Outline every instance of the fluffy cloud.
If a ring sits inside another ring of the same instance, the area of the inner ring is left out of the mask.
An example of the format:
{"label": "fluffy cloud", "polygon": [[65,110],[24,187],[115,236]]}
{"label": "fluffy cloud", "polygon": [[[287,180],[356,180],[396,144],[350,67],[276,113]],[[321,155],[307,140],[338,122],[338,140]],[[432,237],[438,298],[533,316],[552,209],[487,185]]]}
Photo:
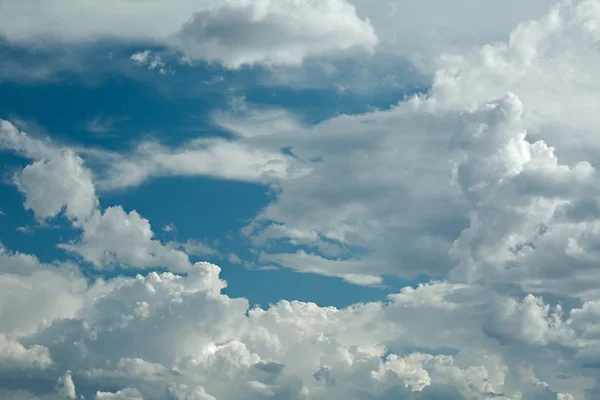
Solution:
{"label": "fluffy cloud", "polygon": [[[118,279],[99,292],[96,286],[88,286],[87,301],[80,303],[75,314],[52,320],[35,331],[14,336],[4,341],[12,349],[0,362],[9,371],[15,371],[14,358],[27,367],[37,360],[37,369],[28,369],[28,376],[10,385],[12,392],[36,389],[38,397],[57,393],[67,398],[83,395],[87,398],[200,399],[325,399],[333,397],[355,399],[400,397],[417,400],[506,398],[512,400],[521,399],[521,393],[540,391],[556,397],[572,380],[555,380],[557,374],[575,374],[582,370],[570,349],[582,350],[596,343],[587,334],[598,322],[588,316],[593,303],[572,311],[570,320],[558,315],[550,330],[562,329],[572,334],[570,348],[551,350],[553,357],[562,361],[548,372],[537,368],[548,355],[532,355],[536,342],[519,342],[526,347],[514,351],[512,342],[503,344],[484,327],[492,319],[508,322],[511,313],[524,322],[516,325],[499,323],[507,334],[519,337],[522,328],[544,316],[518,310],[531,307],[529,297],[521,301],[499,296],[489,301],[481,295],[485,289],[444,283],[432,283],[415,289],[407,288],[383,303],[358,304],[344,309],[324,308],[308,303],[282,301],[267,309],[251,308],[245,299],[230,298],[221,292],[225,284],[219,277],[219,267],[201,262],[185,277],[166,273]],[[440,343],[454,348],[453,355],[435,354]],[[518,304],[502,311],[491,306],[491,302]],[[523,374],[522,362],[534,363],[536,369]],[[560,336],[547,336],[547,341],[558,343]],[[590,382],[571,392],[580,394]],[[534,307],[547,308],[539,299]],[[553,379],[552,386],[540,379]]]}
{"label": "fluffy cloud", "polygon": [[166,267],[178,271],[184,271],[192,266],[185,253],[168,244],[164,244],[154,238],[154,234],[148,221],[134,211],[127,213],[120,207],[114,207],[104,210],[100,208],[90,170],[85,166],[82,158],[71,150],[29,136],[25,132],[21,132],[9,122],[0,120],[0,149],[8,149],[16,151],[34,162],[15,174],[14,181],[25,196],[25,207],[32,210],[38,219],[52,218],[62,215],[72,221],[73,227],[82,231],[82,237],[70,243],[59,244],[63,249],[76,253],[98,268],[112,268],[116,266],[135,268],[149,268]]}
{"label": "fluffy cloud", "polygon": [[[0,245],[0,319],[2,319],[2,332],[13,334],[24,334],[32,332],[56,318],[75,316],[76,311],[86,299],[87,287],[86,282],[72,265],[66,264],[61,264],[53,266],[43,264],[34,256],[18,253],[11,253]],[[99,291],[103,284],[99,283]]]}
{"label": "fluffy cloud", "polygon": [[72,377],[71,371],[67,371],[64,376],[58,378],[57,383],[57,390],[60,395],[67,399],[72,400],[76,400],[76,391],[74,383]]}
{"label": "fluffy cloud", "polygon": [[[27,166],[14,177],[15,182],[19,188],[26,196],[25,207],[34,211],[37,217],[44,219],[54,217],[63,211],[69,218],[82,220],[88,218],[96,208],[98,202],[91,179],[91,172],[83,166],[83,160],[73,152],[68,151],[46,160],[37,161]],[[53,179],[47,179],[51,177],[62,177],[60,184]]]}
{"label": "fluffy cloud", "polygon": [[185,253],[162,243],[155,239],[149,221],[140,216],[135,210],[127,214],[122,207],[109,207],[101,213],[97,212],[82,225],[83,231],[82,237],[73,243],[59,245],[64,249],[78,254],[99,268],[112,267],[118,265],[135,268],[147,268],[168,267],[175,271],[183,271],[190,267],[190,261]]}
{"label": "fluffy cloud", "polygon": [[257,1],[206,1],[178,0],[167,5],[159,1],[144,2],[112,0],[101,4],[86,2],[55,0],[24,3],[19,1],[8,0],[0,3],[0,37],[13,44],[31,46],[42,44],[79,44],[103,40],[134,41],[174,47],[182,51],[189,57],[209,61],[217,61],[230,68],[237,68],[245,64],[298,65],[307,57],[324,55],[340,50],[356,47],[371,49],[377,42],[377,38],[369,22],[358,17],[353,5],[344,0],[313,1],[309,0]]}
{"label": "fluffy cloud", "polygon": [[26,348],[16,340],[9,338],[4,335],[0,335],[0,365],[3,369],[14,370],[34,367],[41,368],[47,368],[52,362],[47,349],[40,346],[35,346],[28,349]]}

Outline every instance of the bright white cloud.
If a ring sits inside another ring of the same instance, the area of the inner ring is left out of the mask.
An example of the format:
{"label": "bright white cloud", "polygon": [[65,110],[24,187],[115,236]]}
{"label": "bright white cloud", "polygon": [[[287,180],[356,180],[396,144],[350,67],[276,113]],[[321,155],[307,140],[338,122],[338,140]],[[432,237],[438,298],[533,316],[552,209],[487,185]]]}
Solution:
{"label": "bright white cloud", "polygon": [[[14,177],[15,183],[26,196],[25,207],[34,211],[37,217],[43,219],[55,217],[64,210],[67,217],[76,220],[84,220],[89,217],[96,208],[98,202],[91,178],[91,172],[83,166],[83,160],[73,152],[67,151],[62,154],[58,154],[50,159],[37,161],[27,166]],[[55,177],[62,177],[61,181],[57,182]]]}
{"label": "bright white cloud", "polygon": [[65,375],[58,378],[57,383],[57,390],[60,395],[67,399],[72,400],[76,400],[76,391],[74,383],[72,377],[71,371],[66,371]]}
{"label": "bright white cloud", "polygon": [[462,51],[474,45],[482,45],[503,40],[507,32],[522,21],[541,17],[551,5],[556,4],[557,0],[533,0],[525,2],[518,0],[508,0],[503,2],[468,0],[452,3],[440,0],[424,0],[417,3],[409,0],[351,0],[360,16],[369,18],[380,40],[380,46],[387,52],[404,55],[426,70],[433,72],[431,61],[442,53]]}
{"label": "bright white cloud", "polygon": [[[2,332],[10,334],[24,334],[32,332],[56,318],[67,317],[73,317],[78,309],[86,299],[87,284],[72,266],[65,264],[54,266],[44,265],[34,256],[18,253],[11,253],[0,245],[0,318],[2,322]],[[102,290],[100,282],[97,290]]]}

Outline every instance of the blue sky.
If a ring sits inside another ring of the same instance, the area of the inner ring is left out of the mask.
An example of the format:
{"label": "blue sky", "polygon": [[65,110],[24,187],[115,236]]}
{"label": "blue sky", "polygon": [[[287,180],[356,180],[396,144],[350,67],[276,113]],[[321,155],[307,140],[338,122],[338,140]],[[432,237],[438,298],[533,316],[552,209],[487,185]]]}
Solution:
{"label": "blue sky", "polygon": [[596,400],[600,389],[600,299],[598,265],[600,259],[599,82],[600,0],[465,0],[460,2],[391,0],[104,0],[0,0],[0,400],[394,400]]}

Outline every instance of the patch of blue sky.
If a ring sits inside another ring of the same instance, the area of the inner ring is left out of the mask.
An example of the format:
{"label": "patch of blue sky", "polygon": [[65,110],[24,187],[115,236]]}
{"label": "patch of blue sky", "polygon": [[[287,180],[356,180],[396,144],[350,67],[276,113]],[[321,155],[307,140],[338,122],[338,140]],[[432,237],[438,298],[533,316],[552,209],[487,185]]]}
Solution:
{"label": "patch of blue sky", "polygon": [[[59,80],[32,82],[26,85],[6,81],[0,82],[0,117],[11,120],[34,134],[49,134],[55,140],[82,147],[98,147],[126,153],[139,140],[151,137],[173,147],[195,137],[224,134],[211,125],[209,116],[213,110],[226,108],[232,95],[245,96],[247,102],[290,110],[306,123],[313,124],[342,113],[362,113],[374,108],[386,108],[419,89],[391,89],[374,100],[360,94],[324,89],[254,84],[262,71],[248,68],[233,72],[205,64],[193,67],[176,66],[173,55],[168,60],[177,71],[174,75],[161,75],[140,66],[131,65],[128,58],[133,49],[118,49],[106,63],[118,60],[125,66],[114,68],[93,82],[80,79],[76,72],[64,72]],[[387,277],[381,287],[362,287],[345,282],[341,279],[311,274],[302,274],[289,269],[262,270],[241,265],[237,259],[255,259],[256,255],[247,239],[240,232],[264,206],[275,198],[269,186],[201,177],[165,177],[150,180],[140,186],[121,191],[99,193],[102,207],[121,205],[128,211],[135,209],[151,223],[156,236],[164,241],[198,244],[191,259],[213,261],[222,267],[222,277],[228,281],[227,293],[233,296],[245,296],[254,304],[266,305],[284,298],[291,300],[313,301],[321,305],[343,306],[362,301],[382,300],[388,294],[407,284],[414,285],[429,279],[423,276],[412,280]],[[31,227],[36,224],[32,213],[23,209],[23,198],[13,185],[5,183],[0,186],[2,202],[0,208],[7,214],[1,216],[0,239],[11,250],[36,254],[45,262],[69,257],[55,245],[73,239],[77,234],[63,218],[52,219],[47,227],[18,231],[18,227]],[[3,173],[9,177],[11,166],[24,165],[24,160],[2,152]],[[110,272],[86,271],[92,276],[137,273],[125,268]],[[271,252],[292,250],[282,242],[271,244]],[[350,249],[349,255],[359,256],[359,249]],[[175,229],[162,230],[171,224]],[[107,47],[101,51],[108,55]]]}

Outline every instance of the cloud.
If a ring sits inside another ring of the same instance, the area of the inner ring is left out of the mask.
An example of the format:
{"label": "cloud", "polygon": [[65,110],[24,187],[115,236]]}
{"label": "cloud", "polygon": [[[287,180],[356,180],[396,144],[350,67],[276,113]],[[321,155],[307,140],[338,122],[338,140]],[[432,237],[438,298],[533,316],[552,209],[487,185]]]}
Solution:
{"label": "cloud", "polygon": [[58,246],[78,255],[98,268],[128,267],[133,268],[153,268],[164,267],[179,271],[184,271],[192,266],[185,253],[155,239],[149,222],[135,211],[127,213],[122,207],[111,207],[102,211],[96,193],[91,171],[85,166],[82,158],[70,149],[54,145],[50,142],[36,139],[19,130],[7,121],[0,121],[0,148],[16,151],[33,162],[14,175],[14,182],[25,195],[25,208],[32,210],[38,219],[44,220],[62,215],[70,220],[75,228],[82,232],[81,237],[69,243],[63,243]]}
{"label": "cloud", "polygon": [[119,206],[115,206],[96,213],[82,225],[83,233],[81,238],[72,243],[58,245],[63,249],[76,253],[99,268],[112,268],[116,266],[135,268],[150,268],[167,267],[177,271],[184,271],[191,266],[189,259],[186,253],[163,244],[154,238],[154,234],[148,220],[139,215],[136,211],[126,212]]}
{"label": "cloud", "polygon": [[171,223],[169,224],[165,224],[163,227],[163,232],[173,232],[177,230],[175,224]]}
{"label": "cloud", "polygon": [[[79,275],[72,265],[67,264],[47,265],[40,262],[37,257],[20,253],[13,253],[0,246],[0,317],[2,321],[2,332],[9,334],[26,334],[33,331],[57,318],[74,316],[78,308],[86,301],[87,285],[85,279]],[[103,284],[99,281],[97,288],[101,293]],[[94,288],[89,294],[96,293]]]}
{"label": "cloud", "polygon": [[[595,296],[593,284],[597,278],[592,266],[598,256],[593,248],[597,235],[597,157],[599,146],[594,133],[600,123],[593,108],[600,96],[593,83],[600,54],[596,51],[598,11],[597,1],[561,2],[540,19],[521,23],[511,32],[509,39],[441,59],[429,93],[406,99],[386,111],[337,116],[313,126],[306,126],[284,110],[240,108],[215,114],[215,123],[238,137],[240,143],[262,149],[289,148],[297,168],[306,167],[302,175],[277,181],[277,199],[264,208],[244,232],[257,246],[273,254],[262,256],[285,261],[278,264],[296,269],[341,277],[340,270],[377,277],[388,275],[415,277],[421,274],[440,277],[450,274],[458,282],[484,281],[520,285],[527,291],[541,292],[548,290],[565,295]],[[285,243],[297,247],[299,251],[275,255],[274,245]],[[357,258],[360,263],[337,268],[348,258]],[[340,256],[326,249],[323,242],[339,247]],[[306,253],[314,256],[307,264]]]}
{"label": "cloud", "polygon": [[137,146],[133,154],[125,154],[101,152],[91,152],[88,156],[101,163],[107,164],[104,172],[99,175],[97,182],[100,189],[105,190],[121,189],[139,185],[152,177],[171,176],[208,176],[224,179],[255,182],[268,182],[285,177],[303,173],[294,169],[290,158],[277,150],[265,150],[248,146],[241,142],[215,138],[197,138],[177,148],[168,148],[156,142],[144,142]]}
{"label": "cloud", "polygon": [[[26,196],[25,207],[34,211],[37,217],[43,219],[55,217],[64,210],[65,215],[71,219],[82,220],[89,218],[98,205],[95,189],[92,183],[90,171],[83,166],[83,160],[73,152],[67,151],[61,154],[57,154],[49,159],[36,161],[26,167],[14,177],[15,184]],[[56,177],[64,177],[60,183],[56,182]]]}
{"label": "cloud", "polygon": [[[167,6],[157,2],[151,5],[133,2],[124,3],[114,0],[100,6],[72,1],[38,1],[28,4],[10,0],[0,4],[0,36],[10,43],[22,46],[85,44],[103,40],[115,40],[123,42],[143,42],[173,47],[182,51],[189,57],[211,62],[218,62],[230,68],[237,68],[245,64],[298,65],[307,57],[318,56],[353,47],[372,49],[377,42],[377,38],[369,22],[358,17],[353,6],[345,0],[329,0],[320,2],[295,0],[250,2],[242,0],[210,2],[206,1],[178,0]],[[13,23],[23,15],[28,15],[27,24]]]}
{"label": "cloud", "polygon": [[426,0],[416,4],[409,0],[352,0],[359,16],[368,17],[380,40],[381,51],[403,55],[424,69],[434,72],[436,67],[430,63],[442,53],[452,53],[461,52],[475,45],[483,45],[496,42],[503,39],[506,33],[521,21],[538,18],[544,14],[549,7],[556,4],[556,0],[535,0],[524,3],[518,0],[485,3],[475,0],[469,0],[453,4],[438,0]]}
{"label": "cloud", "polygon": [[[350,249],[350,258],[361,256],[362,273],[369,276],[394,275],[414,276],[422,272],[441,277],[454,266],[447,256],[453,242],[467,225],[467,208],[452,177],[453,167],[452,152],[448,150],[451,134],[457,122],[457,114],[432,112],[419,105],[417,98],[385,111],[378,111],[355,116],[343,115],[310,127],[302,125],[286,112],[279,110],[251,110],[216,114],[215,121],[224,129],[235,134],[240,142],[263,149],[290,148],[294,156],[295,169],[304,171],[300,175],[277,180],[277,198],[260,212],[255,221],[244,231],[257,245],[285,242],[310,248],[315,255],[327,258]],[[300,253],[286,255],[287,264],[309,269]],[[346,268],[340,264],[339,272],[331,273],[337,277]]]}
{"label": "cloud", "polygon": [[557,0],[534,0],[526,2],[511,0],[500,2],[483,2],[475,0],[464,0],[458,3],[451,3],[441,0],[424,0],[417,4],[410,0],[350,0],[360,17],[367,18],[372,25],[378,38],[378,44],[373,55],[366,58],[347,53],[340,57],[323,57],[306,61],[301,68],[276,68],[261,76],[261,83],[269,85],[287,85],[297,88],[311,89],[324,87],[344,93],[358,94],[373,103],[394,94],[428,87],[432,77],[440,67],[444,68],[444,61],[439,58],[446,54],[465,54],[474,47],[502,41],[510,30],[520,22],[539,18],[547,12],[548,8],[556,4]]}
{"label": "cloud", "polygon": [[220,61],[229,68],[237,68],[245,64],[265,63],[269,65],[300,65],[305,58],[312,56],[326,55],[337,50],[344,50],[357,46],[371,49],[377,42],[377,38],[369,22],[358,19],[353,6],[345,1],[330,0],[318,3],[309,1],[267,1],[259,3],[249,2],[241,2],[235,7],[225,7],[196,12],[183,26],[176,39],[180,46],[188,56]]}
{"label": "cloud", "polygon": [[[561,363],[547,364],[550,373],[538,368],[545,362],[543,354],[529,353],[528,348],[536,349],[535,343],[523,342],[526,350],[513,351],[511,345],[498,345],[481,328],[496,315],[502,319],[506,313],[498,313],[491,303],[513,301],[501,295],[486,300],[487,288],[435,282],[415,289],[407,288],[383,303],[357,304],[347,308],[322,307],[309,303],[282,301],[266,309],[250,308],[247,299],[229,297],[221,293],[226,284],[219,278],[220,269],[213,264],[199,263],[185,276],[153,272],[133,278],[122,278],[97,286],[89,285],[75,313],[51,320],[33,331],[20,334],[8,342],[32,360],[46,360],[45,369],[30,370],[28,381],[12,381],[11,391],[38,389],[39,397],[60,392],[68,398],[83,395],[87,398],[128,398],[161,399],[168,395],[183,399],[266,399],[275,397],[285,399],[370,398],[385,399],[392,395],[421,400],[485,398],[491,393],[513,400],[521,393],[540,387],[555,396],[560,387],[568,386],[564,380],[556,380],[550,385],[541,380],[560,373],[577,374],[580,370],[570,351],[557,348],[550,351]],[[589,347],[585,334],[596,326],[596,318],[583,317],[594,305],[586,303],[583,309],[572,310],[570,320],[559,316],[553,324],[571,333],[569,348]],[[409,348],[435,349],[441,337],[446,345],[457,348],[455,355],[442,355]],[[543,375],[539,377],[531,371],[524,376],[520,371],[520,363],[525,361],[537,367]],[[519,332],[520,327],[529,327],[525,322],[517,325],[501,325],[510,332]],[[57,297],[70,284],[55,284]],[[534,321],[536,314],[522,313],[522,318]],[[4,366],[14,370],[16,366],[3,362]],[[548,336],[549,343],[559,339]],[[48,301],[35,304],[42,308]],[[4,381],[0,372],[0,388]],[[45,386],[44,381],[57,382]],[[393,348],[406,350],[396,353]]]}
{"label": "cloud", "polygon": [[27,368],[46,368],[53,363],[47,349],[40,346],[35,346],[28,349],[15,340],[9,338],[4,335],[0,334],[0,365],[2,369],[15,370]]}
{"label": "cloud", "polygon": [[130,59],[138,66],[146,66],[150,70],[157,70],[159,74],[164,75],[168,73],[168,69],[159,54],[153,54],[153,52],[149,50],[144,50],[146,51],[137,52],[131,55]]}

